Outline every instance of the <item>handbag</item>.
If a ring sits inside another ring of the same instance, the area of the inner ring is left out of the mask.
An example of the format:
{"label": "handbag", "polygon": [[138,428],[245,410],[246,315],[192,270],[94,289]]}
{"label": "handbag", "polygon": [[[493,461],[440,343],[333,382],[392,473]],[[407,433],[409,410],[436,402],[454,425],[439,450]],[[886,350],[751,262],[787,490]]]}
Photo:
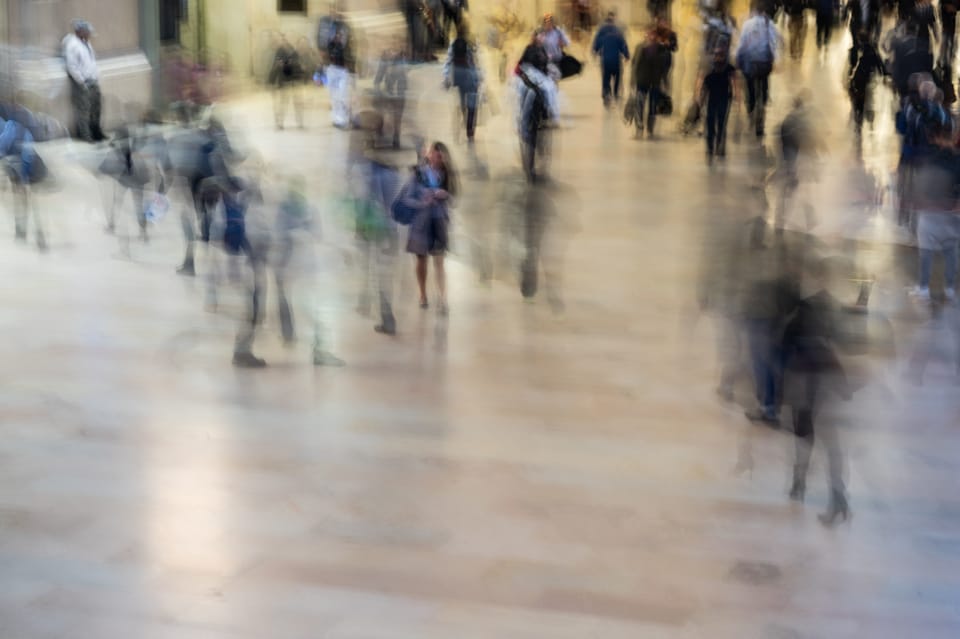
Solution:
{"label": "handbag", "polygon": [[637,97],[635,92],[632,92],[625,101],[623,113],[623,120],[626,125],[629,126],[633,124],[636,118],[636,107]]}
{"label": "handbag", "polygon": [[576,58],[568,54],[564,53],[557,66],[561,74],[561,78],[564,79],[580,74],[582,72],[583,64]]}
{"label": "handbag", "polygon": [[405,225],[411,224],[419,209],[406,203],[418,187],[416,172],[403,186],[391,205],[391,214],[393,218],[398,224]]}
{"label": "handbag", "polygon": [[670,116],[673,112],[673,102],[671,96],[665,93],[660,95],[657,101],[656,111],[658,115],[665,116]]}

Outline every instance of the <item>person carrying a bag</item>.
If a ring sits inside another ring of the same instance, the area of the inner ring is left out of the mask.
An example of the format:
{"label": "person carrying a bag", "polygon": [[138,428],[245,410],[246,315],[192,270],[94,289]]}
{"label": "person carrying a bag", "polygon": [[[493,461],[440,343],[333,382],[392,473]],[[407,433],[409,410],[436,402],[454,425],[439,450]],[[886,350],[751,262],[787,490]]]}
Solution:
{"label": "person carrying a bag", "polygon": [[644,122],[643,113],[645,104],[648,104],[646,126],[648,137],[653,139],[656,115],[659,111],[659,103],[666,95],[664,89],[672,63],[671,44],[662,31],[655,29],[650,32],[645,41],[638,45],[633,56],[632,79],[636,92],[636,112],[635,116],[636,138],[640,138]]}
{"label": "person carrying a bag", "polygon": [[392,208],[396,221],[410,225],[406,251],[416,256],[416,275],[420,296],[420,307],[426,310],[429,306],[426,290],[427,266],[429,256],[433,256],[439,299],[438,310],[441,315],[447,315],[446,287],[444,257],[449,247],[449,209],[452,199],[458,192],[458,180],[447,146],[440,142],[434,142],[429,146],[420,165],[415,168],[412,175],[400,192]]}

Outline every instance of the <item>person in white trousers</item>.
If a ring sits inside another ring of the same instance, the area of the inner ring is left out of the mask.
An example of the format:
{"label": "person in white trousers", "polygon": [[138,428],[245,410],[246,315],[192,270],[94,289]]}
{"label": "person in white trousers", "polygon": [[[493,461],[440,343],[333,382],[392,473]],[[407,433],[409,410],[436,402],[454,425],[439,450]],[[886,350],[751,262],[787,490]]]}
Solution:
{"label": "person in white trousers", "polygon": [[334,126],[345,129],[349,128],[351,119],[351,90],[352,79],[350,71],[353,64],[352,39],[349,27],[338,9],[335,6],[330,15],[321,20],[318,36],[318,47],[321,52],[325,52],[327,64],[325,73],[331,101],[332,119]]}

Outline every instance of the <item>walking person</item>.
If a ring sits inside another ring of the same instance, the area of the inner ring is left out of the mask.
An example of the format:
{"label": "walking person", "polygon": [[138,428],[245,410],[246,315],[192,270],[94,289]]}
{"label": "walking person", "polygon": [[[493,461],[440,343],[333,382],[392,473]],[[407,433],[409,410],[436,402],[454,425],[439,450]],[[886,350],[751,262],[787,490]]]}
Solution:
{"label": "walking person", "polygon": [[[275,277],[281,333],[285,344],[292,347],[297,341],[295,310],[302,307],[302,313],[313,326],[312,361],[315,366],[341,367],[345,364],[343,360],[323,348],[323,328],[320,318],[320,294],[315,280],[317,260],[314,255],[314,241],[322,236],[318,218],[306,195],[306,179],[298,175],[289,178],[285,194],[279,206],[271,238],[267,229],[262,229],[260,242],[255,241],[256,231],[249,233],[252,247],[263,246],[262,252],[266,254],[268,249],[272,249],[272,264]],[[261,365],[242,354],[236,365],[257,367]],[[252,340],[252,327],[249,333],[241,333]],[[251,262],[258,266],[254,259],[251,254]],[[253,201],[255,205],[263,202]]]}
{"label": "walking person", "polygon": [[34,206],[31,186],[45,179],[47,172],[45,165],[36,151],[34,144],[34,138],[29,129],[13,119],[5,120],[0,119],[0,156],[3,160],[4,168],[12,188],[16,241],[26,243],[28,234],[28,227],[31,211],[34,222],[34,232],[37,249],[45,253],[48,248],[42,214],[42,209]]}
{"label": "walking person", "polygon": [[636,136],[638,140],[644,127],[644,108],[647,107],[646,128],[648,138],[653,139],[655,122],[659,103],[665,94],[665,89],[672,63],[671,43],[662,30],[655,28],[649,32],[646,40],[637,46],[633,56],[632,83],[636,91],[636,113],[635,118]]}
{"label": "walking person", "polygon": [[321,20],[318,32],[318,49],[325,58],[327,85],[330,93],[332,120],[334,126],[341,129],[348,129],[351,121],[351,94],[352,72],[355,60],[353,48],[354,44],[351,30],[338,7],[334,4],[329,15]]}
{"label": "walking person", "polygon": [[620,97],[622,70],[622,60],[629,60],[629,52],[626,41],[622,32],[615,22],[616,14],[612,11],[607,14],[606,22],[599,29],[594,39],[592,51],[601,58],[602,72],[602,98],[605,106],[610,106],[612,100],[619,101]]}
{"label": "walking person", "polygon": [[452,86],[457,88],[459,95],[459,111],[466,130],[467,142],[473,145],[479,102],[479,94],[482,77],[476,47],[470,40],[465,27],[460,25],[457,30],[457,36],[449,47],[443,69],[444,86],[448,88]]}
{"label": "walking person", "polygon": [[296,121],[299,128],[304,128],[303,84],[306,73],[299,52],[287,40],[282,34],[276,49],[273,65],[268,78],[268,82],[274,91],[274,109],[275,121],[277,130],[283,130],[287,104],[292,101]]}
{"label": "walking person", "polygon": [[806,18],[807,0],[785,0],[784,5],[784,10],[787,16],[789,35],[790,33],[790,55],[794,60],[798,60],[802,57],[806,35]]}
{"label": "walking person", "polygon": [[374,106],[383,116],[385,123],[389,120],[393,148],[399,148],[402,128],[402,123],[406,102],[406,95],[408,83],[407,74],[407,57],[400,43],[396,42],[393,47],[383,51],[374,80],[374,89],[376,96],[374,102]]}
{"label": "walking person", "polygon": [[363,279],[361,295],[361,304],[370,299],[369,290],[372,281],[379,302],[380,322],[373,328],[378,334],[396,335],[396,320],[393,310],[393,293],[399,244],[399,229],[390,214],[391,205],[397,193],[400,182],[400,166],[408,166],[413,152],[373,146],[364,151],[365,162],[357,166],[363,183],[358,185],[365,219],[363,223],[358,225],[358,234],[361,244]]}
{"label": "walking person", "polygon": [[746,89],[746,108],[758,139],[762,138],[764,134],[766,104],[769,102],[769,77],[772,72],[782,38],[768,15],[761,10],[759,4],[755,4],[751,17],[744,24],[736,55],[736,64],[744,77]]}
{"label": "walking person", "polygon": [[844,10],[845,14],[848,18],[848,26],[853,44],[858,45],[860,32],[866,32],[870,41],[874,42],[878,41],[882,21],[880,0],[847,0]]}
{"label": "walking person", "polygon": [[917,31],[918,45],[926,51],[935,52],[932,43],[937,40],[938,34],[937,13],[932,4],[931,0],[917,0],[912,14],[911,21],[916,25]]}
{"label": "walking person", "polygon": [[559,68],[560,63],[564,56],[564,49],[570,46],[571,42],[566,33],[555,25],[554,18],[551,13],[546,13],[543,18],[541,33],[543,47],[546,52],[551,75],[555,75],[555,79],[560,79],[561,75]]}
{"label": "walking person", "polygon": [[524,172],[528,180],[533,182],[545,175],[549,154],[551,131],[559,121],[559,105],[556,81],[548,73],[548,64],[546,52],[542,46],[539,34],[535,34],[533,40],[524,51],[516,72],[517,78],[516,86],[518,91],[517,126],[521,149],[521,158]]}
{"label": "walking person", "polygon": [[447,148],[442,142],[433,142],[426,151],[422,163],[416,167],[407,187],[400,192],[404,205],[416,211],[411,223],[406,251],[416,256],[416,276],[420,295],[419,302],[421,309],[427,309],[429,305],[426,289],[428,262],[433,257],[438,297],[438,311],[442,316],[448,313],[444,257],[449,247],[449,230],[450,220],[449,211],[453,198],[458,192],[458,179]]}
{"label": "walking person", "polygon": [[914,297],[924,301],[930,301],[930,282],[934,253],[941,252],[944,260],[944,298],[951,303],[956,300],[956,281],[958,266],[958,243],[960,239],[960,216],[955,212],[959,209],[955,186],[960,182],[960,160],[955,149],[952,123],[948,118],[928,120],[925,124],[925,138],[931,147],[928,153],[920,159],[914,170],[913,187],[913,203],[917,217],[917,238],[919,247],[918,284],[911,292]]}
{"label": "walking person", "polygon": [[781,351],[785,365],[784,386],[784,404],[790,406],[793,417],[795,440],[795,457],[790,499],[803,502],[806,490],[806,482],[814,441],[814,422],[819,421],[817,429],[827,454],[830,495],[827,510],[818,517],[823,525],[831,526],[850,517],[843,475],[843,456],[836,424],[831,419],[817,420],[832,392],[845,401],[852,397],[851,387],[833,346],[840,305],[825,288],[826,268],[822,262],[814,266],[815,277],[820,280],[820,288],[816,293],[802,300],[784,330]]}
{"label": "walking person", "polygon": [[943,61],[952,62],[955,55],[956,33],[956,26],[957,12],[960,7],[960,0],[940,0],[939,5],[939,16],[942,32],[940,58]]}
{"label": "walking person", "polygon": [[90,42],[93,32],[92,26],[84,20],[78,20],[73,23],[74,31],[63,39],[62,46],[67,72],[71,86],[71,99],[74,112],[76,138],[89,142],[98,142],[106,138],[101,127],[101,110],[102,98],[99,82],[99,73],[94,50]]}
{"label": "walking person", "polygon": [[819,53],[825,56],[827,46],[828,46],[836,19],[836,11],[835,0],[815,0],[816,24],[816,45]]}
{"label": "walking person", "polygon": [[882,76],[888,75],[886,68],[875,45],[871,42],[867,33],[863,31],[858,34],[859,41],[851,52],[851,56],[857,56],[851,68],[848,80],[848,87],[851,103],[853,120],[856,134],[860,136],[863,122],[866,116],[872,123],[872,112],[870,98],[871,87],[873,78],[878,74]]}
{"label": "walking person", "polygon": [[731,104],[735,96],[736,88],[735,69],[730,63],[726,51],[718,48],[714,53],[713,68],[703,77],[699,93],[701,103],[706,102],[706,116],[705,133],[707,160],[708,164],[713,162],[714,157],[724,158],[727,121]]}

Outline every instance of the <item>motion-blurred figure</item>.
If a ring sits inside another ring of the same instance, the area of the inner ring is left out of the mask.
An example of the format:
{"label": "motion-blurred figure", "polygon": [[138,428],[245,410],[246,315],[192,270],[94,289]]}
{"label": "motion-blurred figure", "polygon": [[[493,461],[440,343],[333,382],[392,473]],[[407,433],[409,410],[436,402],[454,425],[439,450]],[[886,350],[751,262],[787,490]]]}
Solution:
{"label": "motion-blurred figure", "polygon": [[331,7],[330,14],[322,19],[318,31],[318,49],[325,57],[326,65],[326,76],[331,99],[332,119],[334,126],[343,129],[349,128],[351,117],[351,75],[355,62],[354,41],[352,32],[337,3]]}
{"label": "motion-blurred figure", "polygon": [[747,419],[775,427],[779,426],[783,387],[783,358],[781,340],[784,323],[795,309],[799,298],[797,264],[788,251],[788,243],[781,237],[771,248],[764,245],[765,224],[761,218],[756,218],[751,229],[746,257],[747,268],[741,271],[744,277],[743,318],[745,335],[753,371],[757,407],[746,412]]}
{"label": "motion-blurred figure", "polygon": [[705,134],[707,162],[711,163],[715,157],[724,158],[726,137],[727,121],[731,105],[734,99],[737,85],[735,68],[729,63],[728,53],[719,47],[714,53],[713,66],[702,80],[699,95],[700,102],[707,102]]}
{"label": "motion-blurred figure", "polygon": [[[221,247],[229,262],[229,270],[233,273],[240,258],[245,261],[250,270],[250,280],[238,275],[239,279],[249,286],[247,293],[248,308],[245,319],[241,320],[234,347],[233,365],[242,368],[261,368],[266,366],[266,362],[252,353],[257,328],[262,320],[264,298],[266,290],[266,272],[270,237],[248,231],[247,213],[251,205],[263,207],[262,195],[257,186],[232,175],[210,177],[203,180],[200,186],[200,192],[211,220],[208,239],[212,245]],[[208,304],[216,297],[215,287],[219,284],[219,274],[216,257],[211,260],[208,276],[209,295]]]}
{"label": "motion-blurred figure", "polygon": [[938,38],[938,33],[937,14],[932,4],[931,0],[916,0],[913,12],[910,20],[916,27],[919,46],[930,52],[934,51],[933,44]]}
{"label": "motion-blurred figure", "polygon": [[835,0],[815,0],[814,6],[816,17],[816,44],[818,52],[822,54],[825,60],[826,50],[829,44],[835,23],[837,19],[837,9]]}
{"label": "motion-blurred figure", "polygon": [[[785,365],[784,403],[790,406],[792,411],[796,448],[793,478],[790,494],[791,500],[804,501],[806,481],[814,440],[814,423],[832,393],[847,401],[851,398],[852,390],[834,348],[840,305],[826,288],[827,269],[821,262],[813,267],[819,287],[816,293],[802,300],[783,330],[782,355]],[[819,422],[818,431],[827,453],[830,498],[826,512],[818,517],[826,526],[849,517],[843,473],[843,454],[840,448],[836,424],[830,418]]]}
{"label": "motion-blurred figure", "polygon": [[599,28],[593,42],[592,52],[601,58],[602,92],[602,98],[605,106],[610,106],[611,100],[620,101],[620,96],[622,69],[622,60],[629,60],[630,56],[626,41],[622,32],[615,21],[616,15],[612,10],[607,16],[605,23]]}
{"label": "motion-blurred figure", "polygon": [[873,112],[871,99],[873,79],[878,75],[882,77],[887,75],[886,67],[875,45],[870,39],[866,32],[859,32],[858,37],[858,42],[851,51],[851,58],[853,62],[848,77],[848,90],[851,102],[853,120],[856,134],[860,136],[864,119],[872,123],[873,119]]}
{"label": "motion-blurred figure", "polygon": [[456,87],[459,95],[459,110],[462,121],[465,125],[467,142],[473,145],[479,104],[480,88],[482,81],[482,72],[480,67],[476,45],[471,40],[465,26],[461,25],[457,30],[457,36],[449,47],[442,70],[444,86],[448,87],[452,86]]}
{"label": "motion-blurred figure", "polygon": [[939,18],[942,30],[942,34],[940,54],[940,60],[952,61],[956,52],[956,28],[957,12],[960,7],[958,0],[940,0],[938,7],[939,11]]}
{"label": "motion-blurred figure", "polygon": [[[144,205],[144,187],[152,179],[151,167],[142,152],[148,143],[145,132],[139,125],[125,125],[118,128],[111,142],[107,155],[101,163],[99,169],[101,173],[113,179],[112,197],[107,207],[107,233],[116,232],[116,210],[124,200],[126,193],[130,194],[142,242],[148,240],[146,211]],[[126,233],[121,233],[121,242],[127,243]],[[161,192],[166,188],[161,187]]]}
{"label": "motion-blurred figure", "polygon": [[284,127],[287,104],[292,101],[296,121],[299,128],[304,128],[304,109],[303,84],[306,73],[301,60],[299,51],[290,44],[283,34],[277,45],[272,66],[268,78],[268,83],[273,89],[274,112],[276,128],[281,131]]}
{"label": "motion-blurred figure", "polygon": [[224,125],[217,117],[211,117],[205,122],[193,124],[185,112],[181,114],[181,125],[170,137],[165,167],[178,191],[182,192],[185,206],[181,206],[181,221],[185,242],[185,254],[183,262],[177,271],[182,275],[195,276],[195,251],[199,228],[199,240],[204,243],[209,242],[211,219],[207,204],[201,194],[201,183],[210,178],[226,179],[229,175],[228,164],[237,160],[239,156],[231,145]]}
{"label": "motion-blurred figure", "polygon": [[522,296],[527,299],[531,299],[537,294],[541,280],[544,286],[548,303],[553,311],[558,313],[564,310],[564,304],[562,296],[562,243],[559,214],[553,195],[556,190],[556,184],[547,185],[543,183],[532,183],[527,186],[526,196],[521,211],[523,219],[522,233],[524,249],[524,255],[520,267],[520,288]]}
{"label": "motion-blurred figure", "polygon": [[781,191],[775,215],[776,232],[782,233],[788,214],[799,204],[803,205],[806,225],[805,230],[809,231],[816,223],[812,205],[808,202],[802,202],[799,196],[799,190],[804,180],[813,180],[813,164],[821,145],[813,124],[813,118],[809,111],[809,96],[802,94],[795,98],[793,107],[780,126],[779,137],[781,155],[779,165],[773,177],[780,182]]}
{"label": "motion-blurred figure", "polygon": [[793,59],[798,60],[802,57],[806,36],[806,18],[807,0],[784,0],[784,10],[787,16],[790,39],[789,47],[790,49],[790,54]]}
{"label": "motion-blurred figure", "polygon": [[[632,84],[635,91],[635,116],[636,138],[640,138],[645,122],[648,137],[653,139],[655,122],[659,103],[665,95],[667,81],[672,64],[672,46],[665,33],[656,27],[648,32],[645,40],[637,45],[633,55],[632,72]],[[645,105],[647,113],[644,118]]]}
{"label": "motion-blurred figure", "polygon": [[374,328],[376,332],[393,336],[397,329],[395,316],[393,312],[393,284],[395,279],[399,244],[399,234],[397,226],[390,214],[390,208],[399,188],[401,167],[408,166],[413,153],[397,151],[396,149],[372,147],[365,152],[366,162],[360,166],[358,190],[357,235],[360,243],[362,287],[360,297],[360,307],[368,306],[374,293],[379,303],[380,321]]}
{"label": "motion-blurred figure", "polygon": [[868,41],[873,42],[878,41],[882,20],[879,0],[847,0],[845,7],[845,14],[848,19],[848,26],[854,48],[860,43],[860,32],[866,32]]}
{"label": "motion-blurred figure", "polygon": [[548,74],[548,63],[546,53],[539,41],[539,37],[535,35],[533,41],[525,50],[518,66],[516,84],[518,92],[517,126],[520,140],[522,165],[528,180],[534,181],[545,174],[549,157],[551,129],[556,127],[559,120],[559,109],[556,82]]}
{"label": "motion-blurred figure", "polygon": [[32,185],[44,180],[47,176],[46,166],[36,151],[32,132],[20,122],[12,119],[4,120],[0,119],[0,157],[2,157],[6,175],[12,185],[16,240],[26,243],[31,210],[34,223],[34,231],[37,247],[40,251],[46,251],[48,247],[42,215],[42,210],[34,205],[32,195]]}
{"label": "motion-blurred figure", "polygon": [[[292,347],[297,341],[297,309],[303,309],[302,314],[312,326],[312,361],[315,366],[343,366],[345,362],[324,348],[323,327],[320,318],[321,293],[317,287],[316,277],[315,240],[322,236],[319,220],[306,195],[306,181],[301,175],[288,178],[285,190],[279,205],[272,230],[272,237],[267,237],[259,243],[263,248],[257,250],[257,240],[251,240],[250,244],[254,249],[250,259],[257,277],[256,269],[259,265],[256,261],[259,252],[269,249],[272,255],[271,263],[275,277],[281,333],[285,344]],[[256,360],[241,354],[238,365],[261,366]],[[243,329],[240,335],[252,341],[252,335]]]}
{"label": "motion-blurred figure", "polygon": [[934,252],[941,252],[944,260],[944,296],[949,303],[956,300],[956,280],[958,265],[958,243],[960,239],[960,217],[957,213],[957,198],[956,187],[960,182],[960,163],[954,146],[952,120],[935,119],[925,123],[925,138],[931,145],[930,151],[915,166],[912,188],[913,204],[917,217],[917,236],[919,247],[919,269],[918,284],[911,294],[924,301],[930,301],[930,281]]}
{"label": "motion-blurred figure", "polygon": [[556,79],[560,79],[561,75],[559,68],[560,63],[564,56],[564,50],[571,45],[570,39],[564,31],[555,25],[554,19],[552,13],[546,13],[543,18],[541,30],[542,40],[542,44],[547,55],[548,67],[552,76]]}
{"label": "motion-blurred figure", "polygon": [[385,125],[388,121],[393,148],[399,148],[402,130],[402,124],[405,108],[408,83],[407,76],[407,58],[402,48],[397,43],[392,47],[384,50],[381,56],[374,81],[374,89],[376,93],[374,104],[383,117]]}
{"label": "motion-blurred figure", "polygon": [[67,72],[71,86],[71,96],[75,119],[75,130],[77,138],[90,142],[96,142],[106,139],[100,125],[102,97],[99,84],[99,73],[94,50],[89,40],[93,34],[93,28],[87,21],[77,20],[73,24],[74,31],[63,39],[62,46]]}
{"label": "motion-blurred figure", "polygon": [[762,138],[764,134],[766,105],[769,101],[769,77],[778,53],[781,37],[769,16],[762,11],[759,4],[754,4],[751,17],[744,23],[736,54],[736,64],[744,77],[746,92],[746,108],[757,137]]}
{"label": "motion-blurred figure", "polygon": [[899,211],[899,224],[907,228],[912,232],[916,230],[914,177],[916,168],[931,150],[931,143],[927,136],[929,131],[937,127],[945,127],[949,120],[949,115],[937,98],[937,88],[929,76],[921,74],[913,74],[910,83],[911,89],[903,100],[901,108],[896,117],[896,129],[902,135],[900,160],[898,167]]}

